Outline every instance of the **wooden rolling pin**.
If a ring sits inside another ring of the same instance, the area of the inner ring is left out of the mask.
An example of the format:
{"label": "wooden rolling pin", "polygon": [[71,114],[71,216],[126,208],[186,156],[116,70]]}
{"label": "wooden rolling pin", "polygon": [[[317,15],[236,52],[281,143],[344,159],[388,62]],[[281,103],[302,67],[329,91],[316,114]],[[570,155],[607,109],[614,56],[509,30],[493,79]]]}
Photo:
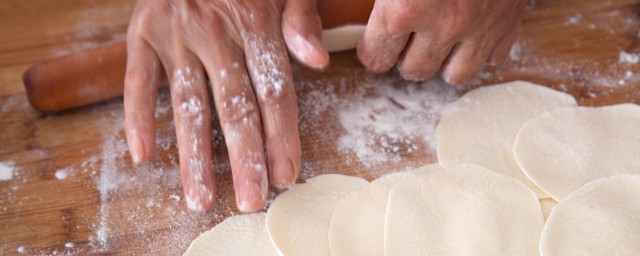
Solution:
{"label": "wooden rolling pin", "polygon": [[[29,102],[33,108],[42,112],[56,112],[76,107],[90,104],[118,97],[123,96],[127,53],[125,40],[107,45],[40,62],[27,69],[23,75],[23,81]],[[318,2],[318,9],[325,29],[352,23],[366,23],[373,6],[373,0],[368,1],[354,0],[323,0]]]}

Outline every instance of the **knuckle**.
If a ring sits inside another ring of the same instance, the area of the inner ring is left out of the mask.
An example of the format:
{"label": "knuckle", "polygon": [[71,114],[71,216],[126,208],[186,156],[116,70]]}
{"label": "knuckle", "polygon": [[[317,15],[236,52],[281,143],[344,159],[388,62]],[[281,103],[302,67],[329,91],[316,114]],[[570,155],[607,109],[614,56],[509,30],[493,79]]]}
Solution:
{"label": "knuckle", "polygon": [[421,1],[408,1],[405,0],[401,1],[394,1],[391,7],[390,19],[385,25],[388,32],[393,33],[400,33],[405,31],[413,27],[423,16],[423,12],[421,11],[422,5]]}
{"label": "knuckle", "polygon": [[383,62],[378,62],[371,61],[362,64],[367,68],[367,69],[375,73],[382,73],[387,71],[393,67],[393,63]]}
{"label": "knuckle", "polygon": [[476,76],[478,72],[473,71],[475,72],[452,72],[448,74],[444,77],[445,81],[450,84],[457,85],[468,83],[472,81]]}
{"label": "knuckle", "polygon": [[130,67],[126,69],[125,80],[125,86],[128,87],[134,87],[132,88],[147,86],[150,82],[154,80],[152,76],[149,71],[144,68],[138,67]]}
{"label": "knuckle", "polygon": [[277,13],[274,6],[271,6],[270,1],[260,1],[240,0],[233,3],[234,7],[238,13],[242,23],[251,28],[258,31],[263,30],[273,25],[273,22],[277,19],[274,19],[272,14]]}
{"label": "knuckle", "polygon": [[245,92],[239,92],[241,93],[226,95],[224,96],[225,98],[220,105],[218,109],[218,114],[221,121],[227,123],[234,123],[245,122],[250,119],[258,117],[258,108],[256,104],[255,99],[249,94]]}
{"label": "knuckle", "polygon": [[412,69],[408,68],[404,65],[398,67],[398,70],[400,74],[405,80],[418,81],[423,81],[427,80],[431,78],[436,74],[437,70],[437,69],[428,68],[420,69]]}
{"label": "knuckle", "polygon": [[283,88],[279,88],[276,86],[262,86],[262,88],[258,89],[259,98],[262,106],[263,105],[266,107],[272,107],[287,106],[291,105],[296,102],[296,96],[294,90],[283,90]]}
{"label": "knuckle", "polygon": [[359,51],[358,56],[363,66],[369,70],[375,73],[381,73],[386,71],[393,67],[395,63],[391,58],[382,58],[373,53],[364,53]]}
{"label": "knuckle", "polygon": [[182,99],[177,102],[179,103],[174,109],[181,120],[191,120],[192,124],[197,126],[201,126],[204,124],[209,112],[208,101],[199,98],[194,96],[180,95],[183,97],[176,97]]}

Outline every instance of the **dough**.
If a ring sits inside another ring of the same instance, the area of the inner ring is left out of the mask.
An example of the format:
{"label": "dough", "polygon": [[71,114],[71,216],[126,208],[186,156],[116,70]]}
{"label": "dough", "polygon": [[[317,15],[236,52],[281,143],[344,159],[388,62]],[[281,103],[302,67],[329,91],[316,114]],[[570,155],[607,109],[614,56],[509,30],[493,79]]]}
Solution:
{"label": "dough", "polygon": [[418,177],[398,184],[391,189],[389,196],[385,222],[384,245],[385,255],[492,255],[538,255],[539,240],[544,224],[538,199],[533,191],[519,181],[475,165],[462,165]]}
{"label": "dough", "polygon": [[469,92],[462,97],[445,108],[440,122],[436,128],[435,134],[438,139],[437,154],[442,167],[450,167],[465,163],[476,164],[497,172],[519,179],[535,191],[539,198],[549,197],[527,178],[520,169],[513,156],[512,149],[517,132],[526,121],[546,111],[563,106],[576,106],[575,100],[571,95],[524,81],[516,81],[508,83],[479,88]]}
{"label": "dough", "polygon": [[230,217],[220,223],[210,230],[203,233],[196,238],[190,245],[182,256],[194,256],[225,255],[248,256],[252,255],[259,256],[267,256],[271,255],[276,256],[277,252],[270,241],[265,224],[266,213],[256,213]]}
{"label": "dough", "polygon": [[561,202],[566,196],[588,182],[595,179],[622,173],[640,173],[640,106],[633,104],[623,104],[596,108],[590,107],[576,107],[557,109],[541,115],[527,122],[518,133],[513,149],[517,162],[529,178],[553,198]]}
{"label": "dough", "polygon": [[329,246],[328,237],[329,225],[332,214],[339,200],[350,193],[368,185],[367,181],[360,178],[334,174],[318,176],[308,180],[306,184],[293,184],[289,190],[279,195],[269,208],[266,218],[266,223],[270,238],[281,255],[329,255]]}
{"label": "dough", "polygon": [[558,202],[550,198],[545,198],[539,200],[543,216],[544,216],[545,221],[547,220],[554,206],[558,204]]}
{"label": "dough", "polygon": [[342,199],[337,205],[330,220],[329,235],[329,241],[330,251],[332,256],[342,256],[365,255],[370,256],[383,255],[384,227],[386,207],[389,190],[399,182],[412,179],[419,175],[423,175],[440,169],[439,164],[433,164],[418,169],[412,172],[401,172],[385,175],[375,180],[370,184]]}
{"label": "dough", "polygon": [[326,49],[330,52],[334,52],[347,50],[356,48],[365,30],[366,25],[346,25],[324,30],[321,39],[322,43]]}
{"label": "dough", "polygon": [[541,240],[541,252],[543,256],[602,255],[635,256],[640,255],[640,174],[622,174],[589,182],[584,186],[572,193],[563,201],[554,208],[544,229]]}

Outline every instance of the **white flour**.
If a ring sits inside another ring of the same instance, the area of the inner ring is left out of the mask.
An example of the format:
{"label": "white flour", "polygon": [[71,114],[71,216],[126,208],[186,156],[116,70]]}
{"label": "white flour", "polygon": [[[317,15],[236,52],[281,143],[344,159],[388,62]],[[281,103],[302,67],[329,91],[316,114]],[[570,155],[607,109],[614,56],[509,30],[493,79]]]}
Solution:
{"label": "white flour", "polygon": [[622,63],[635,64],[639,62],[640,60],[640,55],[635,53],[630,53],[625,51],[621,51],[619,55],[619,62]]}
{"label": "white flour", "polygon": [[13,179],[14,171],[13,165],[12,162],[1,162],[0,165],[0,181],[7,181]]}
{"label": "white flour", "polygon": [[421,83],[405,82],[398,80],[374,80],[362,86],[371,91],[374,95],[352,100],[352,104],[348,104],[339,113],[340,123],[347,133],[339,138],[338,145],[342,151],[355,153],[357,160],[368,168],[387,161],[400,161],[403,155],[409,154],[419,150],[435,152],[436,142],[434,135],[435,127],[439,119],[444,106],[458,97],[454,87],[439,80],[434,80]]}
{"label": "white flour", "polygon": [[66,179],[70,175],[73,170],[72,168],[63,168],[65,169],[60,169],[56,171],[54,175],[57,179],[61,180]]}
{"label": "white flour", "polygon": [[[484,71],[479,78],[506,81],[503,73],[508,73],[510,79],[515,73],[522,77],[531,77],[581,87],[589,87],[612,88],[640,82],[640,75],[637,65],[640,61],[640,54],[636,48],[614,50],[611,45],[590,43],[592,38],[576,36],[575,40],[558,42],[553,38],[549,39],[549,45],[556,42],[562,45],[563,49],[552,55],[544,55],[539,53],[549,53],[533,46],[539,43],[532,38],[533,43],[529,43],[526,33],[530,32],[540,35],[541,31],[525,31],[512,48],[508,60],[494,73]],[[613,5],[614,1],[602,1],[596,5],[580,6],[574,14],[567,16],[562,29],[568,29],[577,35],[587,35],[596,33],[615,42],[620,39],[620,35],[637,34],[637,22],[636,13],[630,10],[619,10],[614,8],[605,12],[600,11]],[[586,56],[577,56],[573,53],[573,49],[584,51],[594,51],[598,57]],[[608,90],[600,90],[599,94],[587,92],[587,96],[603,96]],[[610,56],[609,60],[595,59],[602,56]],[[629,47],[633,46],[633,39],[629,39]],[[534,5],[530,4],[529,8]],[[607,66],[606,70],[603,66]]]}
{"label": "white flour", "polygon": [[[300,176],[302,180],[327,172],[349,171],[367,178],[374,178],[386,172],[414,167],[433,161],[426,158],[426,155],[434,155],[435,139],[433,135],[434,129],[445,104],[459,97],[455,87],[438,80],[420,83],[404,81],[397,75],[374,75],[360,71],[355,74],[351,74],[314,80],[304,80],[296,84],[298,90],[307,92],[299,95],[300,117],[300,136],[312,141],[308,146],[313,147],[308,151],[303,150],[303,161]],[[336,155],[327,157],[322,153],[328,148],[337,150]],[[328,140],[333,145],[324,145]],[[316,138],[321,138],[315,143]]]}
{"label": "white flour", "polygon": [[[166,125],[158,125],[156,155],[151,162],[138,166],[133,166],[130,161],[123,129],[123,112],[113,110],[110,115],[103,117],[100,127],[104,127],[100,170],[95,175],[100,204],[97,222],[93,226],[95,233],[90,239],[91,253],[113,252],[119,249],[114,245],[135,243],[146,255],[179,255],[200,232],[210,227],[230,211],[231,203],[228,199],[219,197],[215,211],[206,213],[194,213],[186,209],[185,201],[181,200],[182,190],[177,154],[177,147],[173,122],[166,122]],[[168,92],[164,92],[159,94],[156,115],[158,119],[171,120],[172,112],[166,108],[171,105]],[[143,234],[149,232],[154,235],[141,236],[135,239],[128,239],[124,235],[132,233]],[[130,200],[125,208],[120,202],[123,200]],[[80,250],[76,245],[68,250]]]}

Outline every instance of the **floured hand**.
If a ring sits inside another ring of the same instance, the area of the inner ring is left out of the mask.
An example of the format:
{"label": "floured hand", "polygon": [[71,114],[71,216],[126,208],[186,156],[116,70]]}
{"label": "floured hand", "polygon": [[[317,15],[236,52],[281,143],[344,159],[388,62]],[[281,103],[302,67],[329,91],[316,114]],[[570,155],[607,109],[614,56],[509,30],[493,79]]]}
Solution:
{"label": "floured hand", "polygon": [[[276,188],[284,188],[295,182],[300,166],[300,141],[298,131],[298,111],[285,41],[296,57],[309,66],[322,68],[328,64],[328,55],[319,42],[321,27],[314,0],[292,1],[279,0],[259,1],[217,1],[140,0],[136,6],[129,29],[127,40],[129,56],[125,81],[125,108],[127,141],[134,163],[144,162],[153,156],[155,141],[154,115],[156,100],[156,90],[162,79],[163,68],[170,84],[179,153],[180,167],[186,201],[189,209],[203,211],[212,208],[215,203],[216,188],[211,158],[211,119],[210,96],[217,111],[226,141],[233,175],[237,206],[241,211],[250,212],[261,209],[267,197],[269,179]],[[207,77],[211,82],[212,97],[207,86]],[[302,22],[300,17],[310,17]]]}
{"label": "floured hand", "polygon": [[440,70],[445,81],[454,84],[470,82],[486,64],[498,64],[506,58],[516,38],[516,30],[519,25],[522,12],[527,1],[523,0],[462,0],[448,1],[426,0],[376,0],[375,4],[364,35],[358,46],[358,55],[363,64],[372,71],[381,72],[389,69],[396,65],[399,71],[405,79],[424,80],[431,78]]}

